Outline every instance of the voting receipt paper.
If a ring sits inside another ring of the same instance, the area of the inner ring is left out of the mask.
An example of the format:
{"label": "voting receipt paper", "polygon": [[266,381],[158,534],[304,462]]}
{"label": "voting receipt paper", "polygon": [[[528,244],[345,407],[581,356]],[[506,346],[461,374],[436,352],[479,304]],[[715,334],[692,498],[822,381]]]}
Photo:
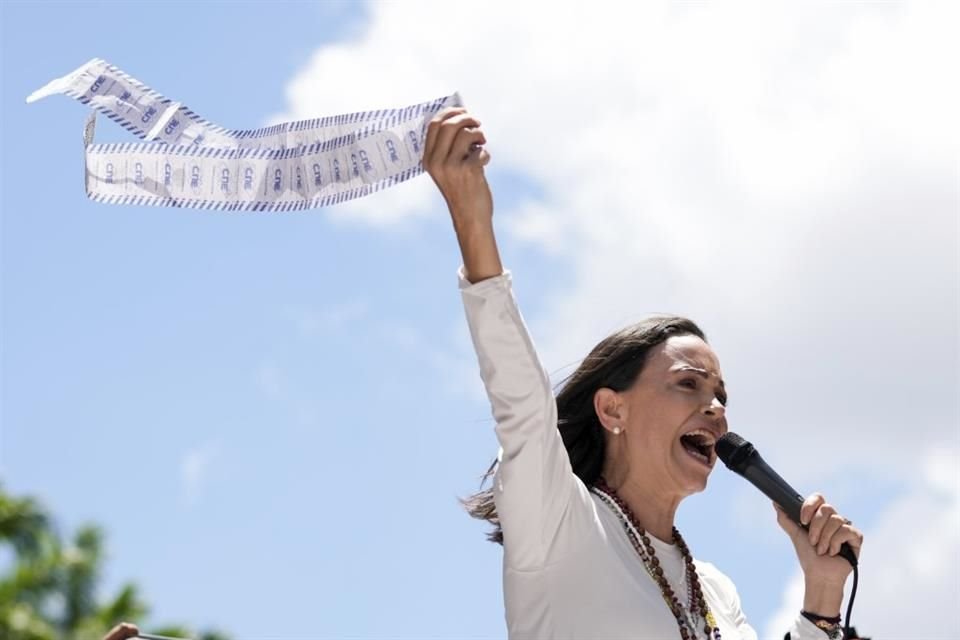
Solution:
{"label": "voting receipt paper", "polygon": [[[93,107],[84,129],[85,185],[88,198],[102,203],[162,206],[239,211],[294,211],[336,204],[381,190],[420,174],[423,144],[428,123],[443,108],[463,105],[458,94],[404,107],[353,113],[285,123],[258,129],[229,130],[204,119],[181,103],[168,99],[102,59],[93,59],[68,75],[52,81],[26,98],[28,103],[50,95],[64,94]],[[146,142],[115,144],[92,144],[98,110]]]}

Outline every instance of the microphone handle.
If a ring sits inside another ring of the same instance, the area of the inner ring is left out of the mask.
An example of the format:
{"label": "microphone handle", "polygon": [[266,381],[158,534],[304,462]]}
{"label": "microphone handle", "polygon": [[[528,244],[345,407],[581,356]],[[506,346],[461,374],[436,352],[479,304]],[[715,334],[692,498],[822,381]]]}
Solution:
{"label": "microphone handle", "polygon": [[[808,531],[808,526],[801,524],[800,513],[804,498],[799,494],[763,460],[760,455],[756,453],[742,471],[742,475],[769,498],[782,508],[789,518],[804,529]],[[849,544],[845,542],[842,545],[838,555],[844,558],[855,568],[858,563],[857,558]]]}

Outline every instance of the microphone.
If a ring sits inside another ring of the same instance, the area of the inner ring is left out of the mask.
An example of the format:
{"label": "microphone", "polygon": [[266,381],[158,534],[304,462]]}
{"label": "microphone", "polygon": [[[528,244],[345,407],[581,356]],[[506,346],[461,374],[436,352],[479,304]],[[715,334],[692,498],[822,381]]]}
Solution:
{"label": "microphone", "polygon": [[[800,515],[803,498],[780,476],[766,463],[750,442],[733,432],[728,432],[715,443],[715,452],[728,468],[749,481],[769,498],[782,508],[789,518],[806,530],[808,526],[801,524]],[[856,556],[848,543],[843,543],[839,552],[840,556],[844,558],[855,568],[858,564]]]}

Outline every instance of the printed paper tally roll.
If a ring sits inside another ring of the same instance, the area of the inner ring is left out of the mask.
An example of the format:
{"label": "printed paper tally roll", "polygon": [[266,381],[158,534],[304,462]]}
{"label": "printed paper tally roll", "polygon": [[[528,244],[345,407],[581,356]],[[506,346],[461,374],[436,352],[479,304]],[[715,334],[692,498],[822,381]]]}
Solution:
{"label": "printed paper tally roll", "polygon": [[[93,107],[84,130],[86,192],[90,199],[105,203],[229,210],[268,211],[302,210],[340,203],[381,190],[420,174],[423,144],[428,123],[438,111],[449,106],[463,106],[458,94],[401,108],[376,110],[284,123],[260,129],[229,130],[205,120],[184,105],[162,96],[103,60],[95,58],[71,73],[50,83],[26,98],[28,103],[53,94],[65,94]],[[116,144],[93,144],[97,110],[147,142]]]}

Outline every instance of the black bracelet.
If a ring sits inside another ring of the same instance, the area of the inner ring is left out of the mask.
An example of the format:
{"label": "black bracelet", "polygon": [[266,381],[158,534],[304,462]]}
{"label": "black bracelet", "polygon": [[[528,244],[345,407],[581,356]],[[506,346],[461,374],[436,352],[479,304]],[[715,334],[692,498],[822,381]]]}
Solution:
{"label": "black bracelet", "polygon": [[801,614],[807,619],[812,622],[815,623],[819,621],[823,621],[832,624],[839,624],[841,621],[841,617],[839,614],[833,617],[827,617],[801,610]]}
{"label": "black bracelet", "polygon": [[841,619],[839,615],[832,617],[828,617],[822,616],[801,610],[801,615],[826,634],[829,640],[839,640],[843,638],[843,633],[840,626]]}

